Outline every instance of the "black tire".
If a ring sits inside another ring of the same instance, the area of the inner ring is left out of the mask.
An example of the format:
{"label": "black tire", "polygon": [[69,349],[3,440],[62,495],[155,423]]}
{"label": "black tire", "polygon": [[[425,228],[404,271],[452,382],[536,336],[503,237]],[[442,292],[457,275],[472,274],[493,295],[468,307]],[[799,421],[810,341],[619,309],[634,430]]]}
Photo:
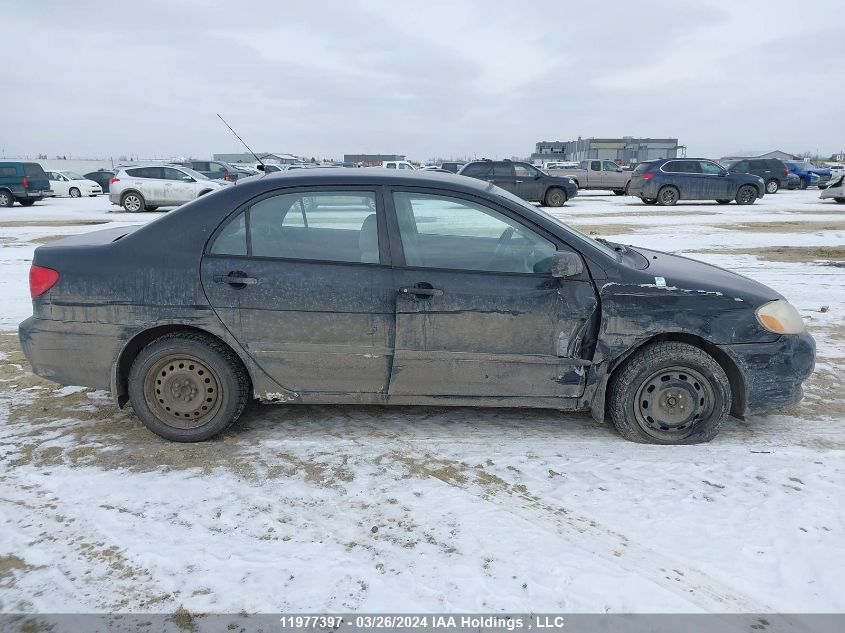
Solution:
{"label": "black tire", "polygon": [[624,195],[629,195],[629,187],[630,181],[627,183],[626,184],[624,190]]}
{"label": "black tire", "polygon": [[551,187],[546,193],[544,200],[544,205],[550,207],[561,207],[567,202],[567,195],[565,191],[558,187]]}
{"label": "black tire", "polygon": [[742,185],[737,191],[735,198],[736,203],[739,205],[747,205],[754,204],[758,196],[758,189],[752,185]]}
{"label": "black tire", "polygon": [[827,185],[819,185],[817,186],[819,190],[823,190],[827,188]]}
{"label": "black tire", "polygon": [[799,188],[803,190],[808,188],[808,183],[804,178],[800,178],[800,181]]}
{"label": "black tire", "polygon": [[657,199],[653,198],[641,198],[641,201],[645,204],[649,205],[653,205],[657,203]]}
{"label": "black tire", "polygon": [[779,181],[773,178],[767,181],[765,185],[765,189],[767,194],[772,194],[777,193],[780,187]]}
{"label": "black tire", "polygon": [[29,207],[34,205],[36,201],[34,200],[28,199],[30,200],[21,200],[17,201],[22,205],[20,206]]}
{"label": "black tire", "polygon": [[837,203],[841,204],[845,204],[845,197],[835,197],[834,200]]}
{"label": "black tire", "polygon": [[144,211],[146,207],[146,203],[143,197],[139,192],[131,191],[124,194],[121,199],[121,206],[128,212],[132,213]]}
{"label": "black tire", "polygon": [[723,199],[719,199],[715,201],[719,204],[729,204],[730,202],[730,200]]}
{"label": "black tire", "polygon": [[143,348],[134,361],[129,374],[128,391],[135,413],[149,430],[168,440],[182,442],[204,441],[219,435],[234,423],[242,413],[249,397],[250,381],[246,370],[238,357],[219,341],[206,335],[182,332],[165,335]]}
{"label": "black tire", "polygon": [[0,207],[12,207],[15,201],[13,194],[9,191],[4,189],[0,189]]}
{"label": "black tire", "polygon": [[662,206],[674,206],[680,197],[679,191],[675,186],[665,186],[658,191],[657,203]]}
{"label": "black tire", "polygon": [[608,409],[614,425],[624,438],[634,442],[660,444],[692,444],[710,441],[717,435],[730,410],[732,394],[728,378],[721,366],[707,353],[692,345],[676,342],[662,342],[646,346],[632,355],[612,377],[608,391]]}
{"label": "black tire", "polygon": [[616,189],[618,190],[613,190],[613,193],[618,196],[621,196],[626,195],[626,191],[624,190],[620,190]]}
{"label": "black tire", "polygon": [[156,206],[146,206],[145,209],[145,211],[149,211],[150,212],[155,211],[160,207]]}
{"label": "black tire", "polygon": [[75,187],[74,187],[70,189],[68,193],[71,198],[79,198],[81,197],[81,193],[79,189]]}

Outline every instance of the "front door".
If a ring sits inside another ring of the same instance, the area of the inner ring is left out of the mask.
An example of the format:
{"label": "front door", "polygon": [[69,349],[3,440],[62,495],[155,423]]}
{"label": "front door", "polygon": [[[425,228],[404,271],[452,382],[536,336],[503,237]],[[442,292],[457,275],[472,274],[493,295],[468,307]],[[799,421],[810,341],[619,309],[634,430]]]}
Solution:
{"label": "front door", "polygon": [[537,169],[529,165],[520,163],[514,163],[513,166],[515,179],[516,195],[525,200],[530,201],[542,201],[544,192],[541,179],[542,175]]}
{"label": "front door", "polygon": [[625,185],[626,175],[618,170],[621,168],[613,161],[609,160],[603,160],[602,164],[601,181],[602,185],[608,189],[622,189]]}
{"label": "front door", "polygon": [[736,194],[731,183],[731,179],[727,178],[727,170],[717,163],[707,160],[695,161],[698,165],[700,173],[698,177],[700,181],[701,198],[706,199],[732,199]]}
{"label": "front door", "polygon": [[180,205],[196,198],[194,191],[195,187],[193,179],[189,182],[185,181],[186,174],[180,170],[168,167],[163,167],[163,176],[164,200],[166,204]]}
{"label": "front door", "polygon": [[392,196],[396,225],[391,234],[400,238],[390,244],[395,259],[403,258],[394,269],[396,284],[396,342],[389,391],[392,402],[413,401],[413,396],[450,396],[456,398],[490,398],[492,402],[521,397],[552,398],[581,396],[588,363],[581,358],[581,345],[598,304],[591,280],[559,280],[548,273],[556,248],[567,248],[539,229],[529,227],[505,209],[491,207],[488,202],[429,190],[396,190]]}
{"label": "front door", "polygon": [[236,215],[213,237],[202,264],[202,284],[218,316],[257,364],[283,388],[319,400],[330,400],[336,395],[355,393],[362,402],[380,401],[386,392],[393,350],[395,292],[386,247],[387,240],[379,197],[373,189],[327,188],[321,192],[281,190],[260,199]]}

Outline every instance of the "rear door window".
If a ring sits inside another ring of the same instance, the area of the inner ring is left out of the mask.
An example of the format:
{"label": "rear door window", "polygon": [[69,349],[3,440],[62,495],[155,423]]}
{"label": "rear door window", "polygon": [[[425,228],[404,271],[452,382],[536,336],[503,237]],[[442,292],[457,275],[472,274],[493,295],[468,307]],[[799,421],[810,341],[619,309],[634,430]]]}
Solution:
{"label": "rear door window", "polygon": [[601,169],[601,161],[591,161],[590,165],[590,169],[594,171],[600,171]]}
{"label": "rear door window", "polygon": [[252,205],[220,231],[209,250],[210,254],[229,255],[247,255],[259,257],[358,263],[379,263],[379,244],[375,193],[352,191],[346,192],[331,191],[281,194],[266,198]]}

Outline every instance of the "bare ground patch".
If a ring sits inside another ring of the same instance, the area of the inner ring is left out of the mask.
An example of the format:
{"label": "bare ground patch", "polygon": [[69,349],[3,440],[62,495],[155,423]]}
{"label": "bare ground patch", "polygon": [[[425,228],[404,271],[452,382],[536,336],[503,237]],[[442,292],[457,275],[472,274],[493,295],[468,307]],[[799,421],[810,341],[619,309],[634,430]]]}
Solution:
{"label": "bare ground patch", "polygon": [[721,254],[752,255],[762,260],[784,262],[814,262],[845,263],[845,246],[802,247],[794,246],[773,246],[762,248],[738,248],[698,249],[685,252],[692,253],[716,253]]}
{"label": "bare ground patch", "polygon": [[53,227],[66,226],[82,226],[108,224],[111,220],[25,220],[23,221],[10,221],[0,222],[0,228],[40,227],[41,226]]}
{"label": "bare ground patch", "polygon": [[775,221],[753,222],[744,222],[733,224],[720,224],[716,227],[747,232],[782,233],[814,233],[824,231],[841,231],[845,230],[845,220],[832,220],[819,221],[808,220],[804,221]]}

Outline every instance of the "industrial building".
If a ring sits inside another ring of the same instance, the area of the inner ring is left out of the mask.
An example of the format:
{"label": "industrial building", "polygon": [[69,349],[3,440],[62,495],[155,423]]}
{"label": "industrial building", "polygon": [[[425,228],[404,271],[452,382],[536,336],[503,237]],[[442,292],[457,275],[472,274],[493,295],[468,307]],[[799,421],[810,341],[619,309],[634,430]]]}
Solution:
{"label": "industrial building", "polygon": [[577,161],[589,159],[606,159],[628,164],[663,158],[676,158],[680,154],[685,155],[685,147],[678,145],[678,138],[637,138],[633,137],[611,138],[579,138],[573,141],[541,141],[536,143],[535,151],[531,156],[531,161],[537,163],[554,160],[563,161]]}
{"label": "industrial building", "polygon": [[[302,158],[290,154],[282,153],[265,153],[257,153],[260,159],[265,162],[279,164],[291,164],[303,162]],[[214,153],[213,160],[221,161],[233,164],[236,163],[255,163],[255,157],[250,153]]]}
{"label": "industrial building", "polygon": [[405,160],[405,155],[389,154],[344,154],[343,164],[348,165],[359,165],[367,167],[372,166],[380,166],[385,161],[394,161]]}

